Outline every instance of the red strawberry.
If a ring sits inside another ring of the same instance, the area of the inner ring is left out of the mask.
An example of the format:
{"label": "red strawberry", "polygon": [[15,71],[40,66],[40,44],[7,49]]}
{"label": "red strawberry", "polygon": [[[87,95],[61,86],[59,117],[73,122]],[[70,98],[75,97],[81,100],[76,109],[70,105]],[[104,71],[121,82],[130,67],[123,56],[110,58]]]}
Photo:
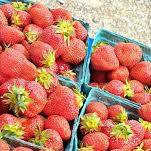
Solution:
{"label": "red strawberry", "polygon": [[16,44],[11,47],[16,50],[16,51],[21,53],[25,55],[28,60],[29,58],[29,54],[25,47],[21,44]]}
{"label": "red strawberry", "polygon": [[128,115],[125,110],[123,106],[119,105],[113,105],[108,107],[108,112],[109,118],[116,122],[126,122],[128,119]]}
{"label": "red strawberry", "polygon": [[115,125],[115,123],[110,119],[106,119],[108,120],[104,120],[102,121],[101,132],[105,134],[109,137],[110,137],[110,132],[111,134],[112,129]]}
{"label": "red strawberry", "polygon": [[80,126],[80,130],[82,134],[85,134],[94,132],[99,131],[102,125],[102,123],[100,117],[96,114],[98,113],[88,113],[86,114],[81,117]]}
{"label": "red strawberry", "polygon": [[30,48],[30,44],[25,40],[24,41],[23,39],[22,44],[29,52]]}
{"label": "red strawberry", "polygon": [[105,83],[106,81],[106,73],[101,71],[97,71],[93,70],[91,73],[91,81],[94,82],[101,83]]}
{"label": "red strawberry", "polygon": [[124,97],[124,83],[118,80],[114,80],[110,81],[107,85],[106,83],[105,90],[107,91],[114,94],[119,96]]}
{"label": "red strawberry", "polygon": [[133,101],[142,105],[146,104],[150,102],[151,102],[151,94],[147,93],[138,93],[134,94],[134,96],[130,99]]}
{"label": "red strawberry", "polygon": [[69,88],[65,86],[58,86],[53,93],[50,94],[48,98],[48,101],[43,111],[45,115],[49,116],[54,114],[59,115],[64,117],[69,121],[73,120],[74,119],[78,116],[79,112],[79,108],[83,105],[83,100],[86,98],[77,90],[75,88],[73,92],[70,88]]}
{"label": "red strawberry", "polygon": [[92,132],[94,133],[90,133],[84,136],[82,140],[83,145],[86,146],[90,146],[96,151],[107,151],[109,144],[108,137],[104,134],[100,132]]}
{"label": "red strawberry", "polygon": [[125,151],[122,149],[112,149],[114,150],[110,150],[113,151]]}
{"label": "red strawberry", "polygon": [[33,63],[37,65],[39,67],[43,67],[41,66],[48,68],[56,68],[57,64],[56,66],[55,59],[55,53],[53,49],[49,44],[39,41],[36,41],[32,43],[30,47],[29,54],[30,52],[30,57]]}
{"label": "red strawberry", "polygon": [[79,40],[85,41],[87,37],[88,33],[88,32],[82,24],[78,21],[74,21],[73,23],[74,29],[75,27],[76,38],[81,39]]}
{"label": "red strawberry", "polygon": [[24,27],[30,24],[31,22],[31,18],[30,14],[24,11],[20,11],[22,10],[18,11],[15,11],[12,16],[11,20],[12,24],[14,24],[20,27]]}
{"label": "red strawberry", "polygon": [[133,92],[136,93],[140,93],[144,92],[144,85],[140,82],[136,80],[133,80],[129,81],[129,83]]}
{"label": "red strawberry", "polygon": [[0,140],[0,150],[3,151],[10,151],[10,148],[8,143],[5,143],[7,142],[1,139]]}
{"label": "red strawberry", "polygon": [[54,20],[55,23],[61,21],[62,20],[66,20],[71,21],[72,19],[71,13],[67,10],[63,8],[58,8],[50,10],[53,16]]}
{"label": "red strawberry", "polygon": [[15,9],[14,8],[11,4],[3,4],[0,8],[3,12],[7,19],[10,21],[11,18],[13,13],[14,13]]}
{"label": "red strawberry", "polygon": [[149,62],[147,62],[143,61],[139,63],[134,66],[131,70],[130,74],[132,78],[139,81],[144,84],[149,85],[151,85],[151,63]]}
{"label": "red strawberry", "polygon": [[4,52],[0,54],[0,73],[2,77],[5,77],[5,79],[18,78],[22,78],[26,80],[34,80],[36,75],[36,67],[28,60],[27,59],[24,55],[20,53],[16,53],[16,50],[12,49],[13,48],[9,48]]}
{"label": "red strawberry", "polygon": [[97,113],[97,114],[100,118],[102,120],[106,120],[108,117],[108,112],[107,108],[104,104],[100,102],[94,102],[96,101],[89,103],[89,104],[86,108],[86,112],[89,113]]}
{"label": "red strawberry", "polygon": [[115,53],[121,65],[129,67],[132,67],[133,66],[139,62],[140,62],[140,61],[142,57],[142,52],[141,48],[137,45],[132,43],[127,43],[122,42],[118,43],[115,47]]}
{"label": "red strawberry", "polygon": [[56,73],[61,74],[62,74],[62,73],[71,69],[71,68],[70,64],[66,63],[66,62],[59,58],[59,59],[56,60],[56,61],[58,68],[58,72]]}
{"label": "red strawberry", "polygon": [[61,151],[65,150],[63,148],[63,142],[58,132],[52,129],[47,129],[41,132],[37,131],[35,133],[35,138],[32,138],[30,141],[35,144],[39,146],[45,147],[56,151]]}
{"label": "red strawberry", "polygon": [[41,131],[44,129],[44,118],[42,116],[38,115],[32,118],[28,118],[22,119],[20,120],[24,129],[24,133],[23,138],[24,140],[28,140],[33,137],[34,137],[34,133],[37,128]]}
{"label": "red strawberry", "polygon": [[93,82],[89,84],[90,86],[95,87],[102,89],[105,87],[106,83],[97,83]]}
{"label": "red strawberry", "polygon": [[36,41],[42,33],[43,29],[38,26],[34,24],[30,24],[26,26],[23,31],[25,35],[28,42],[28,43],[32,43]]}
{"label": "red strawberry", "polygon": [[56,115],[53,115],[49,116],[47,120],[45,122],[45,129],[53,129],[57,131],[60,135],[63,141],[69,140],[71,136],[71,132],[69,123],[68,122],[64,117]]}
{"label": "red strawberry", "polygon": [[48,94],[52,93],[55,89],[56,87],[60,85],[58,80],[55,74],[53,74],[50,70],[49,72],[49,68],[44,69],[46,68],[44,68],[40,68],[42,69],[38,69],[37,75],[36,77],[36,81],[42,85],[45,89],[47,93]]}
{"label": "red strawberry", "polygon": [[48,8],[41,4],[43,6],[37,5],[33,5],[29,10],[30,16],[31,14],[32,21],[33,23],[42,28],[45,28],[53,24],[53,17],[51,13]]}
{"label": "red strawberry", "polygon": [[151,122],[151,115],[150,117],[151,111],[151,103],[147,103],[147,104],[142,105],[140,109],[138,111],[140,117],[145,120],[149,122]]}
{"label": "red strawberry", "polygon": [[119,62],[114,52],[114,48],[112,46],[108,45],[103,46],[101,45],[102,46],[97,46],[93,52],[91,56],[91,64],[93,68],[94,69],[100,71],[105,71],[114,70],[118,68],[119,68]]}
{"label": "red strawberry", "polygon": [[3,96],[3,100],[7,100],[4,102],[7,102],[10,106],[10,107],[16,115],[20,115],[21,114],[27,117],[33,117],[40,113],[43,109],[46,104],[47,100],[47,96],[45,91],[43,87],[38,83],[37,83],[34,81],[26,81],[22,79],[11,79],[0,86],[0,95]]}
{"label": "red strawberry", "polygon": [[139,146],[133,151],[150,151],[151,149],[151,139],[144,139],[140,145],[141,146]]}
{"label": "red strawberry", "polygon": [[34,151],[32,149],[25,147],[17,147],[12,150],[13,151]]}
{"label": "red strawberry", "polygon": [[75,38],[72,38],[70,41],[70,43],[66,52],[65,50],[64,52],[61,56],[64,61],[72,64],[77,64],[81,63],[84,59],[86,54],[86,47],[84,43],[84,42],[79,39]]}
{"label": "red strawberry", "polygon": [[112,80],[119,80],[125,83],[126,81],[127,79],[128,81],[129,75],[129,69],[128,71],[127,67],[123,66],[119,66],[119,68],[115,70],[109,72],[107,76],[109,78],[107,79],[111,81]]}
{"label": "red strawberry", "polygon": [[134,120],[130,120],[125,123],[120,123],[114,126],[111,133],[110,141],[109,150],[116,149],[121,149],[128,151],[132,150],[133,149],[138,145],[140,144],[142,139],[143,139],[144,135],[144,129],[139,122],[138,122]]}
{"label": "red strawberry", "polygon": [[0,25],[8,25],[8,22],[4,14],[0,8]]}
{"label": "red strawberry", "polygon": [[3,101],[2,100],[0,97],[0,115],[6,113],[8,113],[10,108],[8,104],[7,104]]}
{"label": "red strawberry", "polygon": [[11,45],[21,42],[25,38],[23,33],[15,28],[16,27],[6,26],[2,26],[1,24],[0,29],[0,43],[2,44]]}

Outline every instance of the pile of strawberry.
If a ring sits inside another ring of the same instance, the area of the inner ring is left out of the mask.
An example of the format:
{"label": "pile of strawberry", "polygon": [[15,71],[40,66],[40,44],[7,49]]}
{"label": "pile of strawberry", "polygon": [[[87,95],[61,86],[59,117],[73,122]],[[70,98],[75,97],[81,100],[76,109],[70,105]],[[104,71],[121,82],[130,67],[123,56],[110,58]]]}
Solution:
{"label": "pile of strawberry", "polygon": [[[41,4],[28,5],[20,2],[15,2],[11,4],[5,4],[0,7],[0,139],[7,137],[16,137],[33,143],[43,148],[43,151],[47,148],[57,151],[64,151],[64,143],[71,139],[71,135],[72,121],[78,116],[80,107],[83,105],[84,96],[76,89],[72,89],[68,87],[60,85],[58,80],[56,74],[61,74],[75,80],[76,79],[75,74],[71,71],[72,66],[80,64],[85,59],[86,49],[85,41],[87,37],[87,31],[81,23],[77,21],[73,21],[70,12],[61,8],[49,10],[48,8]],[[2,146],[0,142],[0,150],[4,150]]]}
{"label": "pile of strawberry", "polygon": [[95,101],[91,101],[86,108],[86,113],[82,116],[81,117],[79,126],[79,130],[80,134],[79,138],[81,138],[81,142],[79,145],[79,150],[77,151],[150,151],[151,149],[151,122],[145,121],[143,119],[139,119],[139,123],[138,121],[133,119],[128,119],[130,118],[125,108],[118,104],[107,106],[100,102]]}
{"label": "pile of strawberry", "polygon": [[106,44],[105,43],[101,43],[94,47],[91,57],[91,83],[90,85],[98,87],[118,96],[124,97],[130,99],[130,100],[140,104],[143,105],[151,102],[151,92],[149,87],[151,86],[151,62],[143,61],[141,61],[143,54],[143,52],[141,48],[137,45],[132,43],[128,43],[120,42],[121,43],[117,43],[114,47]]}

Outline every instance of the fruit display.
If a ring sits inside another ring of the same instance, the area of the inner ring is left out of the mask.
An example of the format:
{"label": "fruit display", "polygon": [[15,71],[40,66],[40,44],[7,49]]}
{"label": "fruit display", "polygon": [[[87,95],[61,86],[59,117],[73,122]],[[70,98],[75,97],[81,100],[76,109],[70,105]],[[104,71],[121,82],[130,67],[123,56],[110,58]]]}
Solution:
{"label": "fruit display", "polygon": [[83,107],[79,116],[78,123],[76,128],[78,129],[77,134],[75,139],[76,141],[74,150],[83,151],[140,151],[144,151],[151,150],[151,139],[150,134],[151,130],[150,128],[151,124],[149,120],[144,118],[141,114],[136,114],[141,112],[141,109],[139,110],[133,106],[128,105],[124,102],[121,102],[117,99],[112,97],[112,95],[106,95],[106,92],[101,91],[97,88],[93,88],[90,92],[86,100],[84,107]]}

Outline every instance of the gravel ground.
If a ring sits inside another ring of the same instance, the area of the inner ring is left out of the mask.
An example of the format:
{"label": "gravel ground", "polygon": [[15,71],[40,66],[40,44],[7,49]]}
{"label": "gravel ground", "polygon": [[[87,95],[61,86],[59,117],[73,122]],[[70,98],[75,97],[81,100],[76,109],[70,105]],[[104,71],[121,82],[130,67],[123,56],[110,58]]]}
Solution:
{"label": "gravel ground", "polygon": [[151,46],[151,0],[61,0],[65,3],[62,5],[58,2],[55,1],[57,0],[36,0],[34,1],[44,3],[51,8],[62,7],[66,8],[72,12],[73,16],[80,19],[88,22],[91,26],[90,36],[93,37],[98,29],[103,28],[105,28],[115,32],[119,33],[128,37],[134,38],[146,44]]}

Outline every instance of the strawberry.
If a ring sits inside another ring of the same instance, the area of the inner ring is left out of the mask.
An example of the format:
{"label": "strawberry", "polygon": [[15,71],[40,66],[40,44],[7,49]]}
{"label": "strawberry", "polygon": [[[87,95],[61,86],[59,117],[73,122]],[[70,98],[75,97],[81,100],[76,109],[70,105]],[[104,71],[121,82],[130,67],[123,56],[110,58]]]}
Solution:
{"label": "strawberry", "polygon": [[32,149],[25,147],[17,147],[12,150],[13,151],[34,151]]}
{"label": "strawberry", "polygon": [[42,33],[43,29],[40,27],[34,24],[30,24],[28,25],[24,28],[23,33],[25,34],[26,38],[26,40],[29,42],[27,43],[32,43],[36,41]]}
{"label": "strawberry", "polygon": [[140,104],[143,105],[148,103],[151,102],[151,94],[147,93],[138,93],[134,94],[134,95],[131,99],[132,101]]}
{"label": "strawberry", "polygon": [[3,100],[10,105],[10,107],[12,110],[17,116],[22,115],[26,116],[27,117],[33,117],[40,113],[43,109],[46,104],[47,100],[47,97],[46,92],[42,86],[34,81],[26,81],[22,79],[11,79],[0,86],[0,95],[3,96]]}
{"label": "strawberry", "polygon": [[61,56],[64,61],[72,64],[76,64],[76,65],[80,63],[84,60],[86,53],[86,47],[84,43],[84,42],[79,39],[75,38],[72,38],[70,41],[70,43],[66,52],[64,50],[64,52]]}
{"label": "strawberry", "polygon": [[0,73],[2,77],[5,77],[5,79],[18,78],[22,78],[26,80],[34,80],[36,75],[36,67],[28,60],[27,59],[24,55],[20,53],[16,53],[16,50],[11,48],[9,48],[2,53],[0,55]]}
{"label": "strawberry", "polygon": [[21,44],[16,44],[11,47],[12,48],[16,50],[16,51],[21,53],[24,54],[27,59],[29,59],[29,54],[25,47]]}
{"label": "strawberry", "polygon": [[70,64],[66,63],[66,62],[59,58],[56,60],[56,61],[58,68],[58,72],[56,73],[61,74],[66,71],[69,71],[71,68]]}
{"label": "strawberry", "polygon": [[101,119],[100,118],[97,113],[88,113],[86,114],[81,117],[80,126],[80,130],[82,134],[85,134],[94,132],[99,131],[102,125]]}
{"label": "strawberry", "polygon": [[113,120],[115,122],[126,122],[128,119],[128,115],[123,106],[116,104],[118,105],[113,105],[108,107],[108,112],[109,118]]}
{"label": "strawberry", "polygon": [[110,132],[111,134],[112,129],[115,125],[115,123],[110,119],[106,119],[108,120],[103,120],[102,123],[101,130],[100,131],[105,134],[109,137],[110,137]]}
{"label": "strawberry", "polygon": [[139,63],[134,66],[131,70],[130,74],[132,78],[139,81],[144,84],[149,85],[151,85],[151,63],[149,62],[147,62],[143,61]]}
{"label": "strawberry", "polygon": [[116,149],[121,149],[128,151],[132,150],[133,149],[138,145],[140,144],[142,139],[143,139],[144,135],[144,129],[140,123],[134,120],[130,120],[125,123],[120,123],[114,126],[112,130],[110,139],[109,150]]}
{"label": "strawberry", "polygon": [[125,151],[122,149],[112,149],[114,150],[110,150],[113,151]]}
{"label": "strawberry", "polygon": [[86,113],[97,113],[97,114],[100,118],[102,120],[106,120],[108,117],[108,112],[107,108],[103,103],[94,101],[94,102],[89,103],[89,104],[86,108]]}
{"label": "strawberry", "polygon": [[87,37],[88,33],[88,32],[82,24],[78,21],[74,21],[73,24],[74,29],[75,27],[76,38],[81,39],[79,40],[85,41]]}
{"label": "strawberry", "polygon": [[74,119],[78,116],[79,112],[79,108],[82,107],[83,103],[83,100],[86,98],[77,90],[76,89],[72,90],[69,88],[65,86],[59,86],[54,90],[55,91],[51,93],[48,98],[48,101],[43,111],[45,115],[49,116],[52,115],[59,115],[64,117],[69,121],[73,120]]}
{"label": "strawberry", "polygon": [[129,67],[132,67],[133,66],[139,62],[140,62],[140,61],[142,57],[142,52],[141,48],[137,45],[132,43],[127,43],[122,42],[118,43],[115,47],[115,53],[121,65]]}
{"label": "strawberry", "polygon": [[43,6],[37,5],[33,5],[29,10],[29,14],[31,15],[32,21],[33,23],[42,28],[45,28],[53,24],[53,18],[52,14],[49,10],[48,8],[41,4]]}
{"label": "strawberry", "polygon": [[10,108],[8,104],[6,104],[3,100],[2,102],[2,98],[0,98],[0,115],[6,113],[8,113]]}
{"label": "strawberry", "polygon": [[43,66],[49,68],[53,68],[58,65],[55,64],[55,53],[53,49],[49,44],[39,41],[36,41],[32,43],[30,47],[29,54],[30,52],[30,57],[33,63],[37,65],[38,67],[42,67]]}
{"label": "strawberry", "polygon": [[30,49],[30,44],[25,40],[24,40],[20,43],[29,51]]}
{"label": "strawberry", "polygon": [[10,4],[3,4],[3,6],[2,4],[0,8],[8,20],[10,21],[10,20],[12,16],[12,15],[15,11],[14,7]]}
{"label": "strawberry", "polygon": [[149,101],[149,103],[142,105],[141,106],[141,107],[138,111],[139,116],[143,119],[149,122],[151,122],[151,115],[150,117],[151,111],[151,104]]}
{"label": "strawberry", "polygon": [[8,22],[4,14],[0,8],[0,25],[8,25]]}
{"label": "strawberry", "polygon": [[151,149],[151,139],[144,139],[140,145],[141,146],[139,146],[135,149],[132,151],[150,151]]}
{"label": "strawberry", "polygon": [[86,146],[90,146],[96,151],[107,151],[109,144],[108,137],[104,134],[100,132],[92,132],[94,133],[90,133],[84,136],[82,140],[83,145]]}
{"label": "strawberry", "polygon": [[2,26],[1,24],[0,29],[0,43],[2,44],[11,45],[16,44],[20,42],[25,38],[23,33],[15,28],[16,27],[6,26]]}
{"label": "strawberry", "polygon": [[127,79],[128,81],[129,75],[129,71],[127,67],[123,66],[118,66],[120,67],[115,70],[111,71],[107,74],[108,80],[111,80],[109,81],[114,80],[119,80],[125,83],[126,81]]}
{"label": "strawberry", "polygon": [[119,96],[124,97],[124,83],[118,80],[113,80],[111,81],[107,84],[106,85],[104,89],[109,92]]}
{"label": "strawberry", "polygon": [[93,82],[89,84],[90,86],[95,87],[102,89],[105,87],[106,83],[99,83]]}
{"label": "strawberry", "polygon": [[77,150],[80,151],[94,151],[94,150],[92,146],[88,146],[88,144],[85,148],[83,145]]}
{"label": "strawberry", "polygon": [[58,80],[55,74],[54,75],[51,71],[50,72],[48,68],[44,69],[46,68],[41,68],[43,69],[38,69],[36,79],[36,81],[42,85],[46,91],[48,95],[49,94],[52,93],[55,89],[56,87],[60,85]]}
{"label": "strawberry", "polygon": [[10,151],[10,149],[9,144],[5,141],[1,139],[0,140],[0,150],[3,151]]}
{"label": "strawberry", "polygon": [[33,137],[34,137],[34,133],[37,128],[42,131],[44,128],[44,118],[42,116],[38,115],[36,115],[36,116],[32,118],[28,118],[20,119],[21,122],[24,129],[24,133],[23,138],[24,140],[28,140]]}
{"label": "strawberry", "polygon": [[31,22],[31,18],[30,14],[24,11],[20,11],[22,10],[18,11],[15,11],[12,16],[11,21],[11,23],[16,25],[20,27],[24,27],[30,24]]}
{"label": "strawberry", "polygon": [[72,17],[69,11],[63,8],[55,8],[57,9],[52,9],[50,10],[53,16],[54,20],[55,23],[61,21],[62,20],[66,20],[71,21],[72,19]]}
{"label": "strawberry", "polygon": [[39,132],[38,129],[35,133],[35,138],[32,138],[30,141],[35,144],[39,146],[40,146],[44,147],[49,148],[56,151],[63,151],[63,142],[58,132],[52,129],[46,129],[46,130]]}
{"label": "strawberry", "polygon": [[91,64],[93,69],[100,71],[107,71],[114,70],[118,68],[119,68],[119,62],[114,52],[114,48],[112,46],[108,45],[102,45],[104,46],[100,45],[100,46],[98,45],[94,50],[91,56]]}
{"label": "strawberry", "polygon": [[47,120],[45,122],[45,129],[52,129],[58,132],[60,135],[63,141],[65,141],[69,140],[71,136],[71,132],[69,123],[68,122],[64,117],[56,115],[52,115],[50,116],[49,116]]}
{"label": "strawberry", "polygon": [[101,83],[105,83],[107,81],[106,78],[106,73],[105,72],[93,70],[91,74],[91,81],[94,82]]}

